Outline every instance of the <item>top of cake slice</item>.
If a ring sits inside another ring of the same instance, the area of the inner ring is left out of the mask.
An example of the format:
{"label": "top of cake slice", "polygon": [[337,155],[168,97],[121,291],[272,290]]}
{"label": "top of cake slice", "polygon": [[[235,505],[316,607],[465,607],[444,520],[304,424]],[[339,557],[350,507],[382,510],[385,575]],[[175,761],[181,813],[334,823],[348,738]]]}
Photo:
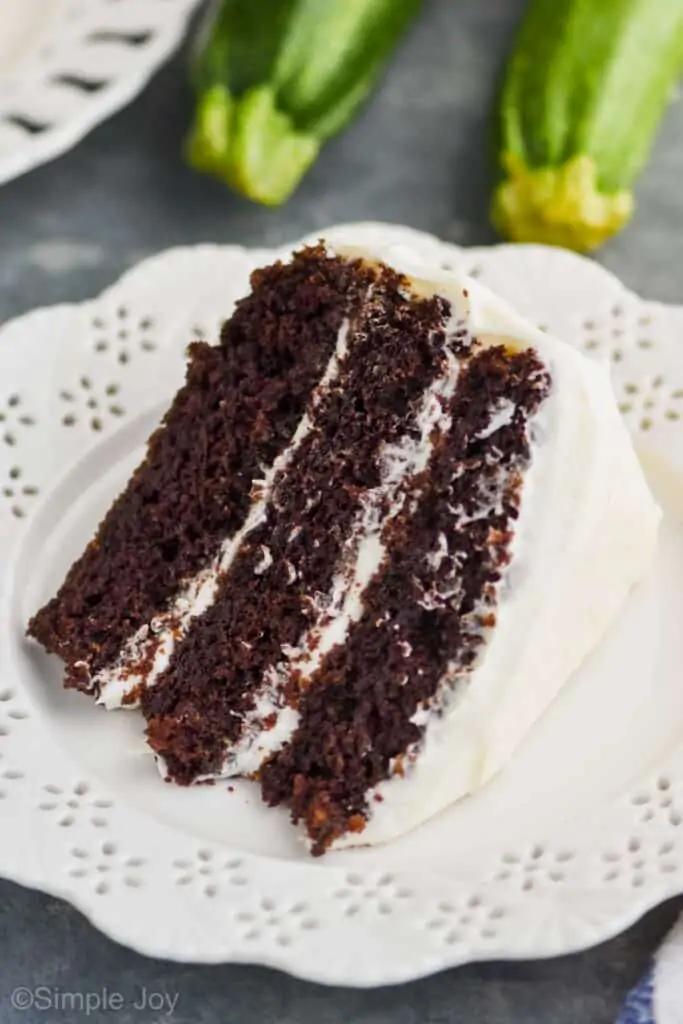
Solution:
{"label": "top of cake slice", "polygon": [[565,682],[605,633],[652,557],[659,516],[613,399],[607,370],[523,320],[479,284],[389,255],[399,269],[360,249],[328,249],[323,243],[253,275],[251,294],[239,302],[217,345],[193,344],[186,381],[149,444],[147,455],[54,598],[31,621],[28,632],[67,663],[66,684],[94,694],[106,707],[142,706],[150,744],[166,776],[182,784],[237,775],[256,777],[266,803],[287,805],[316,854],[335,846],[385,841],[418,824],[497,773]]}

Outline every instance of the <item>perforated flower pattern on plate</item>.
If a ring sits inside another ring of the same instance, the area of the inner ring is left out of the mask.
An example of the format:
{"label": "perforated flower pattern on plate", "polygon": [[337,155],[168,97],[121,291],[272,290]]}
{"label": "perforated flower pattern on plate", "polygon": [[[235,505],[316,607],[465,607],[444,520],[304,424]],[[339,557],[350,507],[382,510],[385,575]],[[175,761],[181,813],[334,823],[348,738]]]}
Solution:
{"label": "perforated flower pattern on plate", "polygon": [[93,848],[72,847],[70,851],[73,863],[68,872],[69,877],[92,887],[96,895],[103,896],[115,891],[117,885],[122,884],[130,888],[138,888],[142,883],[140,870],[145,866],[145,858],[123,855],[115,843],[105,842]]}
{"label": "perforated flower pattern on plate", "polygon": [[66,790],[53,783],[47,783],[42,788],[42,796],[37,808],[44,812],[49,812],[60,827],[69,828],[78,824],[82,825],[89,823],[93,828],[106,829],[108,825],[107,811],[112,805],[112,799],[93,796],[88,782],[78,781]]}
{"label": "perforated flower pattern on plate", "polygon": [[60,389],[59,397],[64,406],[64,412],[61,418],[62,425],[68,427],[83,423],[91,430],[99,432],[115,418],[122,418],[125,414],[125,408],[122,404],[120,394],[121,388],[119,384],[111,381],[98,388],[89,375],[82,375],[71,388]]}
{"label": "perforated flower pattern on plate", "polygon": [[[58,671],[21,639],[25,622],[39,596],[21,589],[47,559],[57,563],[72,510],[69,493],[86,493],[102,473],[116,470],[119,486],[183,375],[185,347],[195,337],[216,338],[220,318],[246,289],[251,268],[285,253],[204,246],[165,252],[134,269],[100,298],[82,305],[34,312],[0,330],[0,489],[0,563],[4,569],[0,605],[0,874],[67,897],[108,934],[152,955],[209,962],[236,960],[265,963],[318,981],[362,985],[399,982],[476,958],[552,955],[596,942],[626,925],[656,901],[683,889],[683,751],[672,733],[661,746],[661,763],[618,791],[605,790],[551,829],[529,819],[516,829],[516,805],[478,837],[457,829],[446,846],[434,840],[436,823],[386,848],[337,854],[313,863],[294,845],[269,849],[259,816],[231,842],[216,839],[222,818],[240,817],[248,790],[196,794],[212,811],[204,818],[181,819],[133,730],[119,739],[120,718],[85,706],[82,696],[61,694]],[[542,326],[610,364],[623,414],[639,440],[683,469],[683,308],[643,302],[596,264],[560,251],[532,247],[461,250],[407,229],[359,225],[322,232],[329,238],[408,245],[433,262],[472,272]],[[116,753],[116,773],[102,773],[100,750]],[[94,522],[108,502],[98,491],[93,499]],[[131,11],[130,0],[106,6]]]}
{"label": "perforated flower pattern on plate", "polygon": [[101,313],[93,317],[91,322],[93,351],[121,365],[125,366],[140,355],[153,353],[157,347],[155,339],[155,321],[148,315],[138,316],[126,306],[120,305],[107,316]]}
{"label": "perforated flower pattern on plate", "polygon": [[178,859],[173,862],[173,868],[176,873],[175,880],[177,885],[198,887],[208,897],[215,897],[222,888],[236,886],[241,887],[247,885],[248,880],[241,870],[243,863],[242,859],[234,856],[222,857],[209,848],[203,847],[198,850],[194,859]]}

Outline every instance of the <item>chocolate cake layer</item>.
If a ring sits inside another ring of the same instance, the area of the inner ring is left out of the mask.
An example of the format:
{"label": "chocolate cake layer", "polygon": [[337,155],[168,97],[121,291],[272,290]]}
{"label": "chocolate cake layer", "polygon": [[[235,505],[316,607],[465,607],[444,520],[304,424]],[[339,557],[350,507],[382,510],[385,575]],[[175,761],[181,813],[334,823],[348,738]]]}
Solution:
{"label": "chocolate cake layer", "polygon": [[[180,784],[223,772],[226,758],[245,730],[245,722],[263,696],[281,678],[291,688],[282,653],[293,650],[327,612],[336,581],[354,559],[362,536],[354,534],[354,524],[364,517],[383,517],[391,488],[383,487],[382,453],[398,439],[413,440],[421,436],[425,392],[436,382],[450,379],[445,327],[450,307],[441,299],[416,299],[406,293],[403,279],[386,270],[377,272],[361,313],[350,318],[343,356],[332,381],[309,407],[310,428],[275,481],[260,522],[247,533],[220,585],[214,604],[193,622],[166,670],[141,696],[151,747],[163,757],[168,776]],[[451,356],[458,339],[447,339]]]}
{"label": "chocolate cake layer", "polygon": [[66,662],[66,685],[97,692],[96,673],[115,662],[126,641],[164,610],[183,582],[209,563],[225,540],[241,526],[248,511],[253,482],[289,443],[330,357],[343,320],[372,278],[362,266],[328,256],[322,247],[303,251],[285,266],[278,264],[252,275],[253,294],[239,302],[216,347],[198,343],[191,346],[186,385],[178,393],[159,430],[150,439],[147,456],[105,518],[83,556],[73,565],[56,597],[32,618],[27,632]]}
{"label": "chocolate cake layer", "polygon": [[[475,662],[489,630],[495,625],[496,587],[510,558],[510,546],[529,454],[527,424],[549,390],[549,377],[531,350],[513,355],[497,347],[484,349],[462,368],[450,409],[452,427],[446,438],[439,439],[424,478],[413,481],[415,500],[387,525],[384,539],[389,552],[385,566],[365,591],[363,616],[351,629],[345,643],[333,648],[299,697],[299,725],[290,741],[264,764],[260,772],[263,797],[270,805],[287,804],[295,822],[302,821],[318,855],[340,834],[364,829],[370,793],[379,782],[404,770],[406,758],[416,757],[428,712],[440,712]],[[508,409],[496,430],[495,416],[503,402]]]}

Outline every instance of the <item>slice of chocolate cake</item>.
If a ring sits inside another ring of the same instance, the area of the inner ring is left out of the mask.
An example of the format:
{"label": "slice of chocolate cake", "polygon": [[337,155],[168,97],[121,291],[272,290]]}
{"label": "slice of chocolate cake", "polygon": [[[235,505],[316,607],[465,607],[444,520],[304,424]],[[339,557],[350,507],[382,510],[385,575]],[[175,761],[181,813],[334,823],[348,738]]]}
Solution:
{"label": "slice of chocolate cake", "polygon": [[575,668],[598,642],[650,560],[659,518],[612,397],[607,371],[524,321],[475,283],[413,267],[402,273],[361,250],[329,250],[321,244],[254,275],[252,294],[239,303],[217,346],[192,346],[187,378],[137,471],[55,597],[29,624],[29,633],[67,662],[66,684],[94,694],[106,707],[142,706],[150,743],[167,778],[181,784],[245,774],[258,780],[265,802],[285,805],[303,826],[312,850],[386,840],[412,827],[496,774]]}

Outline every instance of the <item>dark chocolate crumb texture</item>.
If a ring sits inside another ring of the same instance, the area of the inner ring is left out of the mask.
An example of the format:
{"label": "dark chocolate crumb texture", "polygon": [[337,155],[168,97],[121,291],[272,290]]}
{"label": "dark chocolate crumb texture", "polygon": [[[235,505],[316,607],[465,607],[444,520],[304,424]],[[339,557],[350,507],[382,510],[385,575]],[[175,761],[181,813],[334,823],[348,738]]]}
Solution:
{"label": "dark chocolate crumb texture", "polygon": [[554,388],[551,369],[535,347],[498,336],[474,337],[467,320],[467,288],[426,288],[375,260],[349,252],[335,255],[322,244],[253,274],[251,295],[239,302],[217,345],[195,344],[190,347],[187,379],[148,445],[147,455],[54,598],[29,622],[28,633],[66,663],[66,684],[91,694],[107,706],[140,706],[147,720],[147,738],[167,779],[183,785],[244,774],[257,780],[266,804],[287,806],[294,821],[302,824],[315,855],[343,841],[360,843],[389,783],[406,778],[419,762],[429,724],[447,717],[485,655],[508,579],[527,474],[534,460],[534,437],[544,430],[542,410]]}

